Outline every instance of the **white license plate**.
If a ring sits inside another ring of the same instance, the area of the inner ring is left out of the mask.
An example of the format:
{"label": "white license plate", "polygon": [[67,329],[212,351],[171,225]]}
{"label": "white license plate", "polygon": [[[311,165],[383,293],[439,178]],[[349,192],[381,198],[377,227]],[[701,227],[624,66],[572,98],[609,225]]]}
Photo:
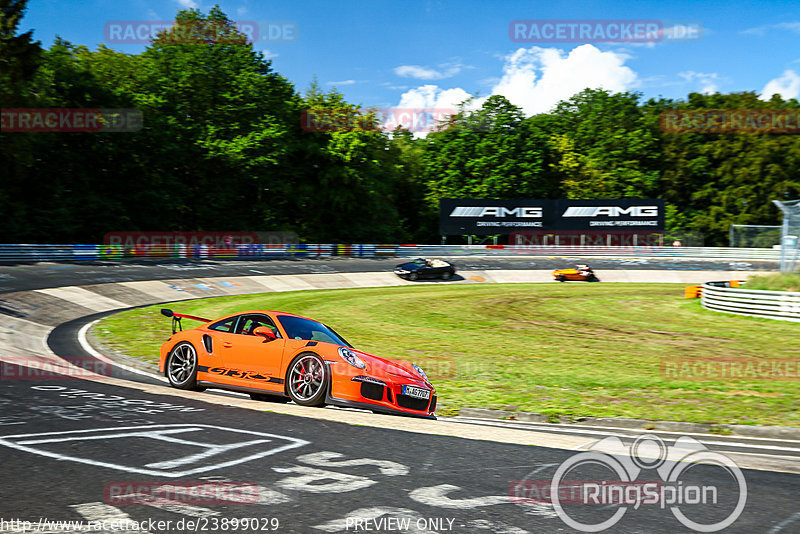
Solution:
{"label": "white license plate", "polygon": [[421,399],[429,400],[430,396],[430,390],[412,386],[402,385],[402,393],[409,396]]}

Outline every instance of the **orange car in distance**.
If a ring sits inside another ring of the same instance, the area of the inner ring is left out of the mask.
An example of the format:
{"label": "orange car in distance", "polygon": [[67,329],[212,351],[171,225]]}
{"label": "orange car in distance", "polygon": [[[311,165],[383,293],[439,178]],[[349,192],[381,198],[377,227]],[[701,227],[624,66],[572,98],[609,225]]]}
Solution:
{"label": "orange car in distance", "polygon": [[578,265],[574,268],[556,270],[552,272],[555,279],[561,282],[568,281],[576,281],[599,282],[599,278],[595,275],[594,271],[587,265]]}
{"label": "orange car in distance", "polygon": [[[288,313],[269,311],[246,311],[211,320],[162,309],[162,314],[173,319],[173,334],[161,347],[159,368],[173,387],[201,391],[210,387],[246,392],[255,400],[286,402],[291,400],[300,405],[313,406],[330,405],[367,409],[375,412],[434,418],[437,400],[435,389],[422,369],[414,364],[380,357],[355,349],[332,329],[317,321]],[[184,318],[203,322],[198,328],[182,330],[180,321]]]}

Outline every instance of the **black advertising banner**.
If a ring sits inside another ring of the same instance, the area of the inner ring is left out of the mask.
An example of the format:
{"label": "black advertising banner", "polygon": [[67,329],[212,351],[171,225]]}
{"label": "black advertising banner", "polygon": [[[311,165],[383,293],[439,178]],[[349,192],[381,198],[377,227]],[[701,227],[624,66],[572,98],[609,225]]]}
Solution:
{"label": "black advertising banner", "polygon": [[507,234],[523,231],[604,231],[661,232],[664,228],[664,201],[657,199],[626,199],[586,200],[543,200],[525,199],[503,200],[459,199],[440,199],[440,235],[486,235]]}

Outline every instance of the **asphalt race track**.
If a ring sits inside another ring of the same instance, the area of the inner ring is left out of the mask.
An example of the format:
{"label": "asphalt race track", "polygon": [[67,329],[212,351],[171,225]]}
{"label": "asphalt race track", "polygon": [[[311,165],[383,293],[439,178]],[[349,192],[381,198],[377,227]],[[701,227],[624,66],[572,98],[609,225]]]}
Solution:
{"label": "asphalt race track", "polygon": [[[63,286],[180,278],[265,275],[342,273],[391,271],[394,266],[408,260],[400,258],[354,258],[331,257],[315,259],[279,259],[263,261],[218,261],[183,259],[144,260],[124,262],[106,261],[71,263],[49,263],[0,265],[0,292],[20,291]],[[769,271],[778,269],[778,261],[740,261],[657,258],[622,258],[618,259],[587,257],[455,257],[450,259],[461,270],[473,271],[488,270],[517,270],[521,269],[550,270],[570,267],[580,263],[589,264],[602,277],[603,271],[630,270],[721,271]]]}
{"label": "asphalt race track", "polygon": [[[77,378],[51,374],[45,381],[10,364],[15,354],[5,355],[0,383],[0,456],[3,462],[0,508],[0,533],[77,531],[74,526],[54,525],[53,521],[95,522],[93,532],[390,532],[522,533],[573,532],[548,501],[536,502],[533,490],[547,486],[561,465],[605,436],[619,435],[627,446],[634,442],[637,434],[572,428],[546,434],[546,425],[499,427],[455,421],[427,421],[341,410],[275,405],[222,394],[183,392],[166,388],[157,380],[115,368],[112,377]],[[118,282],[284,274],[382,271],[400,262],[395,258],[369,260],[336,258],[323,260],[278,260],[263,262],[158,262],[138,264],[43,264],[0,267],[2,292]],[[743,512],[724,532],[800,532],[800,475],[796,475],[800,448],[780,441],[713,437],[713,448],[760,469],[742,469],[747,491]],[[658,503],[627,507],[620,520],[604,532],[692,532],[676,518],[682,513],[698,523],[715,523],[732,513],[740,496],[734,474],[720,467],[703,465],[684,470],[679,479],[684,488],[715,488],[718,505],[689,504],[690,498],[673,510]],[[584,259],[597,270],[759,271],[775,268],[772,264],[609,259]],[[77,330],[99,314],[85,313],[64,324],[42,309],[30,310],[30,318],[45,317],[40,324],[20,317],[18,328],[47,323],[55,327],[47,335],[48,351],[68,358],[88,360],[76,339]],[[460,258],[454,261],[465,271],[548,269],[565,266],[562,258]],[[617,504],[602,501],[597,504],[563,504],[568,516],[585,523],[599,523],[621,510]],[[592,466],[563,480],[603,481],[609,477],[609,470]],[[0,340],[13,335],[14,308],[0,312],[7,316]],[[664,480],[650,465],[632,481]],[[668,446],[681,434],[658,433]],[[26,344],[10,346],[25,356]],[[43,348],[30,347],[38,355]]]}
{"label": "asphalt race track", "polygon": [[[168,396],[150,395],[82,380],[8,383],[2,387],[4,497],[0,506],[2,516],[38,522],[40,517],[52,520],[93,520],[129,518],[136,521],[161,521],[263,518],[277,518],[280,532],[353,532],[356,518],[409,517],[439,526],[418,531],[487,532],[540,532],[569,531],[549,506],[510,499],[509,490],[517,481],[549,479],[558,465],[574,454],[569,451],[378,429],[220,406]],[[798,476],[745,470],[748,492],[746,510],[727,532],[766,532],[797,509]],[[175,482],[232,482],[251,489],[244,504],[108,504],[114,496],[125,495],[130,484]],[[630,510],[610,532],[675,532],[682,528],[668,511],[645,504],[638,510]],[[702,467],[691,471],[683,482],[728,487],[732,480],[719,469]],[[211,456],[197,451],[223,445],[239,445]],[[610,515],[608,508],[599,506],[584,514],[597,518]],[[706,518],[702,507],[692,516],[698,521]],[[173,531],[155,528],[148,532]]]}

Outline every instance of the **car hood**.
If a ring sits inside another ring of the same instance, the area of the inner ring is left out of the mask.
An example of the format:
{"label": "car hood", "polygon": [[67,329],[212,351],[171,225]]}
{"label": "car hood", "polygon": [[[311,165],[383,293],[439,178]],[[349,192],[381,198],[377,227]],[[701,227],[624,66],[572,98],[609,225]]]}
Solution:
{"label": "car hood", "polygon": [[[351,347],[346,347],[354,353],[365,362],[366,367],[364,370],[366,374],[378,379],[388,376],[394,376],[423,382],[432,389],[434,388],[430,381],[424,377],[414,369],[411,363],[398,360],[380,357]],[[326,360],[345,363],[338,354],[338,348],[342,345],[324,342],[316,342],[321,346],[326,347],[321,352],[324,356]]]}
{"label": "car hood", "polygon": [[428,382],[413,367],[410,363],[398,360],[390,359],[381,357],[355,349],[351,349],[364,361],[367,366],[366,370],[378,377],[382,374],[386,374]]}

